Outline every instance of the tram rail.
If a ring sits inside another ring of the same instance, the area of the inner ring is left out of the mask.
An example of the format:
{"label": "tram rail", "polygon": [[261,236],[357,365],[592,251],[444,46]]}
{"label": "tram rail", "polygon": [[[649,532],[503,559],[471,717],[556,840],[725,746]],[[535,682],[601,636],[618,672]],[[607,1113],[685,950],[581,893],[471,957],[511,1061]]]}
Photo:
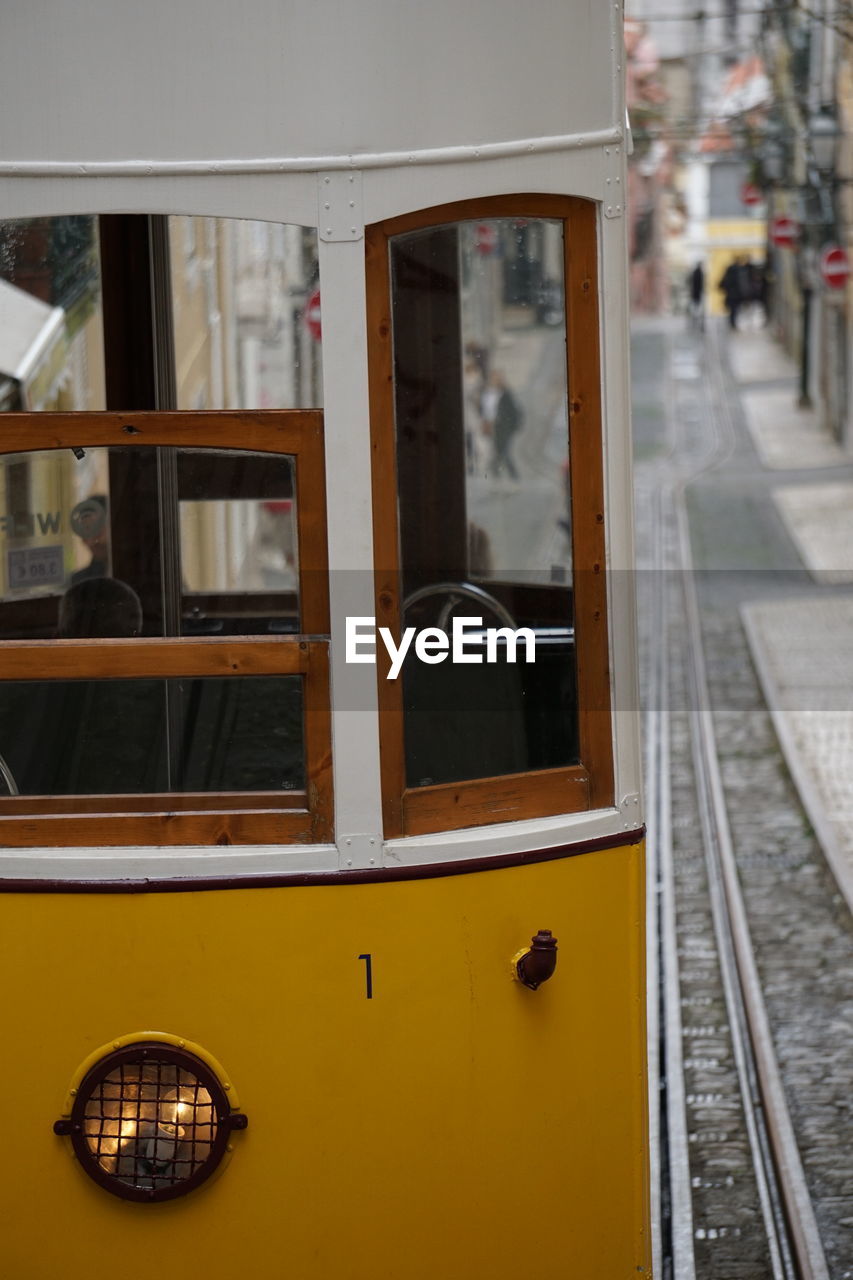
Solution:
{"label": "tram rail", "polygon": [[[713,333],[707,345],[713,409],[704,412],[703,448],[674,482],[660,486],[653,519],[652,556],[655,580],[649,674],[648,744],[650,833],[655,847],[661,992],[659,1033],[662,1048],[663,1100],[660,1123],[661,1173],[668,1183],[658,1193],[664,1216],[660,1234],[661,1274],[691,1280],[697,1273],[692,1243],[694,1232],[689,1184],[689,1145],[686,1126],[672,856],[672,809],[670,798],[669,690],[670,672],[668,565],[674,562],[681,582],[690,744],[711,915],[741,1101],[773,1280],[828,1280],[829,1273],[797,1145],[771,1035],[733,850],[728,811],[722,784],[706,668],[698,594],[693,569],[686,504],[686,487],[706,470],[724,460],[734,447],[735,429],[725,397],[718,335]],[[668,524],[674,531],[673,555],[663,546]]]}

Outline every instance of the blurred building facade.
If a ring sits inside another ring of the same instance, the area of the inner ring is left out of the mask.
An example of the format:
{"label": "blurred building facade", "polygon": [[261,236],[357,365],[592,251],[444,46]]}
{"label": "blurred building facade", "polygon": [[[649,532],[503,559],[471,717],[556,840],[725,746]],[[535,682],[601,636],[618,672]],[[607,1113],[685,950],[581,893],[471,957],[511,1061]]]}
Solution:
{"label": "blurred building facade", "polygon": [[762,44],[773,86],[773,101],[755,148],[755,164],[771,204],[772,216],[789,216],[800,230],[795,244],[791,248],[773,247],[774,281],[773,317],[780,337],[800,365],[800,403],[817,407],[822,422],[840,441],[851,442],[851,293],[849,280],[837,288],[826,280],[821,261],[829,248],[836,245],[851,253],[853,154],[853,25],[849,0],[822,0],[804,10],[777,2],[764,9]]}

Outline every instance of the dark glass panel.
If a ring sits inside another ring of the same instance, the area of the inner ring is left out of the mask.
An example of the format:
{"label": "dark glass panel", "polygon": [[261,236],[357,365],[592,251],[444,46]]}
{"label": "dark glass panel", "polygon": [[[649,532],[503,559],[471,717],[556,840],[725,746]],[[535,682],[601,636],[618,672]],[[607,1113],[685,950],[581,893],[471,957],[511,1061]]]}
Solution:
{"label": "dark glass panel", "polygon": [[[394,374],[404,626],[451,631],[454,618],[481,618],[482,638],[470,641],[470,654],[482,662],[423,662],[411,649],[403,667],[407,782],[410,787],[576,764],[579,750],[573,615],[567,372],[562,223],[552,220],[507,218],[442,226],[395,237],[391,243]],[[535,637],[535,662],[508,660],[508,646],[499,642],[489,662],[486,630],[528,628]]]}

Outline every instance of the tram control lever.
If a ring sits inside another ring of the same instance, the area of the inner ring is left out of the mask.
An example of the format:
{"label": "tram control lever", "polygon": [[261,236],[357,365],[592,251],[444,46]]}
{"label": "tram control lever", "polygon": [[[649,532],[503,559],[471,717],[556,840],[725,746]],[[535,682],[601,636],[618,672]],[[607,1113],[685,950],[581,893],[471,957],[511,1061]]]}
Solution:
{"label": "tram control lever", "polygon": [[550,930],[539,930],[532,939],[530,949],[523,952],[515,958],[515,969],[519,982],[534,991],[554,974],[557,961],[557,940]]}

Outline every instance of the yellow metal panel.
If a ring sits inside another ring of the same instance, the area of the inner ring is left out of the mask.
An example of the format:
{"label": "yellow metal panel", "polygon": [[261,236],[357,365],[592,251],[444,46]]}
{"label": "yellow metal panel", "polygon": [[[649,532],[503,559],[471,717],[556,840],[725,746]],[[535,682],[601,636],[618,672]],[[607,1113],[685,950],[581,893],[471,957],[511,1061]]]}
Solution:
{"label": "yellow metal panel", "polygon": [[[223,1279],[281,1274],[299,1280],[514,1279],[544,1265],[552,1275],[597,1280],[635,1277],[647,1267],[642,847],[636,846],[514,868],[409,882],[139,895],[7,895],[0,898],[6,1039],[2,1072],[4,1107],[4,1271],[18,1280],[149,1280],[152,1273]],[[75,1068],[97,1047],[146,1025],[196,1042],[227,1066],[250,1124],[233,1138],[234,1156],[218,1178],[185,1199],[152,1206],[122,1203],[85,1177],[65,1140],[51,1133]],[[535,993],[513,980],[510,960],[540,927],[554,930],[560,943],[556,974]],[[371,956],[372,997],[367,985],[367,955]]]}

